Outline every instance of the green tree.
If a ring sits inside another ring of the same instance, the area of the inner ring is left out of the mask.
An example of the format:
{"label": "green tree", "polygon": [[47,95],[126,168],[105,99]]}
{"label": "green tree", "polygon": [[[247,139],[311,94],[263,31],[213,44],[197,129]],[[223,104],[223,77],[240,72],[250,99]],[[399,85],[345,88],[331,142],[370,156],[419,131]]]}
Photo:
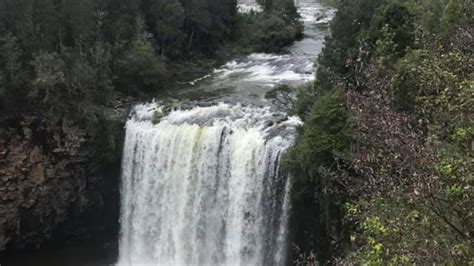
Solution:
{"label": "green tree", "polygon": [[19,99],[24,93],[22,89],[26,79],[26,74],[23,70],[22,61],[23,51],[19,44],[18,39],[10,34],[0,37],[0,109],[6,105],[13,106],[17,105]]}
{"label": "green tree", "polygon": [[137,35],[128,50],[119,62],[120,75],[119,84],[121,88],[130,93],[138,93],[141,91],[148,91],[158,88],[165,74],[165,68],[163,63],[157,55],[152,43],[152,35],[144,29],[144,24],[142,19],[137,19]]}
{"label": "green tree", "polygon": [[184,9],[181,5],[179,1],[175,0],[156,0],[151,4],[150,11],[150,16],[152,20],[153,28],[154,26],[160,45],[161,52],[162,58],[165,54],[165,51],[169,45],[173,48],[180,48],[181,42],[185,37],[181,29],[184,23],[185,19],[185,14]]}
{"label": "green tree", "polygon": [[[293,209],[292,226],[296,242],[307,255],[315,251],[323,264],[331,257],[346,256],[345,260],[329,259],[329,263],[340,264],[389,265],[412,264],[441,264],[466,265],[472,262],[472,201],[472,118],[472,34],[472,1],[387,0],[383,1],[365,0],[348,1],[342,0],[339,4],[337,14],[332,24],[332,34],[318,60],[319,66],[314,89],[300,91],[295,110],[305,118],[305,124],[289,157],[288,163],[294,182],[292,189]],[[327,105],[328,96],[337,88],[342,88],[346,97],[340,100],[340,106],[348,106],[355,123],[348,122],[349,143],[337,133],[345,131],[342,127],[335,131],[343,115]],[[351,239],[351,250],[346,252],[341,240]],[[322,108],[323,112],[318,113],[315,109]],[[345,156],[350,149],[350,157]]]}
{"label": "green tree", "polygon": [[285,159],[284,165],[293,177],[292,189],[293,215],[290,223],[295,241],[305,253],[316,252],[321,262],[325,262],[336,252],[335,247],[342,248],[348,240],[344,237],[344,228],[341,221],[344,214],[342,206],[348,200],[347,193],[347,188],[350,181],[343,172],[344,166],[348,160],[349,149],[351,141],[351,125],[349,115],[345,105],[345,97],[342,91],[337,90],[320,91],[314,96],[315,101],[310,111],[305,117],[305,125],[300,132],[295,145],[289,152]]}
{"label": "green tree", "polygon": [[466,0],[450,0],[446,6],[444,14],[442,19],[445,25],[453,27],[454,26],[459,26],[468,25],[474,23],[473,13],[474,11],[474,5],[472,1]]}
{"label": "green tree", "polygon": [[138,15],[143,15],[140,9],[140,5],[142,4],[142,0],[102,0],[102,4],[100,9],[99,17],[104,16],[102,28],[104,29],[107,39],[112,42],[129,42],[134,39],[136,31],[136,19]]}
{"label": "green tree", "polygon": [[256,2],[261,6],[265,9],[263,10],[267,10],[267,11],[272,9],[273,7],[274,0],[257,0]]}
{"label": "green tree", "polygon": [[207,0],[208,9],[211,15],[212,19],[212,23],[210,31],[210,34],[214,40],[218,41],[219,40],[225,39],[231,34],[234,23],[234,19],[237,13],[237,0]]}
{"label": "green tree", "polygon": [[66,72],[65,74],[66,67],[64,62],[58,53],[54,52],[50,53],[43,51],[34,56],[34,58],[31,64],[33,66],[34,72],[33,86],[29,96],[34,99],[39,101],[43,104],[54,106],[55,104],[60,105],[59,99],[67,94],[65,90],[66,82]]}
{"label": "green tree", "polygon": [[403,56],[408,48],[414,44],[414,29],[414,15],[403,5],[394,3],[396,4],[389,4],[384,10],[382,17],[378,18],[376,17],[373,22],[374,28],[371,30],[374,38],[379,41],[392,43],[393,51],[387,50],[381,51],[383,56],[390,56],[390,52],[398,57]]}

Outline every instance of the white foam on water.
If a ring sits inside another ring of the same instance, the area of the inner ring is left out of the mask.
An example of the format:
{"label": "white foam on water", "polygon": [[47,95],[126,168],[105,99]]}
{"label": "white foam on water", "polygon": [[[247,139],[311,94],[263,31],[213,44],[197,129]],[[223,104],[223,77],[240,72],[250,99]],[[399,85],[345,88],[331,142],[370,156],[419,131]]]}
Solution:
{"label": "white foam on water", "polygon": [[299,8],[299,12],[301,17],[301,21],[303,21],[306,25],[319,24],[326,24],[330,22],[334,18],[336,11],[334,8],[323,7],[320,3],[309,2],[309,3],[305,2],[300,4]]}
{"label": "white foam on water", "polygon": [[235,60],[229,62],[218,69],[214,70],[214,75],[216,79],[225,80],[234,77],[240,82],[257,82],[260,84],[266,84],[270,86],[273,86],[283,82],[294,81],[298,81],[305,82],[314,80],[314,75],[313,62],[305,58],[295,59],[295,57],[291,55],[281,55],[258,53],[251,54],[237,61]]}
{"label": "white foam on water", "polygon": [[171,112],[155,125],[150,120],[156,111],[161,112],[161,108],[155,104],[137,105],[126,125],[126,138],[123,156],[121,193],[122,197],[119,265],[283,265],[285,261],[288,202],[288,178],[280,174],[279,163],[282,155],[294,141],[296,127],[302,123],[297,117],[281,119],[284,114],[271,112],[269,108],[257,108],[223,104],[209,107],[197,107],[190,110],[179,110]]}
{"label": "white foam on water", "polygon": [[243,3],[238,5],[238,11],[242,13],[260,12],[264,11],[263,10],[259,5],[255,4],[249,4]]}
{"label": "white foam on water", "polygon": [[238,3],[238,11],[242,13],[261,12],[263,11],[262,7],[254,0],[239,0]]}

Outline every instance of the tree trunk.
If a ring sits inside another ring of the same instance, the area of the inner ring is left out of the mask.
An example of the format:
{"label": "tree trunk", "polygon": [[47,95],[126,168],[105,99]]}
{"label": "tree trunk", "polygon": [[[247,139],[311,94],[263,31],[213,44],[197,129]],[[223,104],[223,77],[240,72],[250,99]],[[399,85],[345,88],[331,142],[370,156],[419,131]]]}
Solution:
{"label": "tree trunk", "polygon": [[188,48],[187,46],[188,53],[189,53],[192,47],[194,35],[195,35],[195,31],[194,29],[191,33],[190,38],[189,36]]}
{"label": "tree trunk", "polygon": [[161,55],[161,60],[165,59],[164,58],[165,52],[165,39],[163,39],[161,45],[161,53],[160,57]]}

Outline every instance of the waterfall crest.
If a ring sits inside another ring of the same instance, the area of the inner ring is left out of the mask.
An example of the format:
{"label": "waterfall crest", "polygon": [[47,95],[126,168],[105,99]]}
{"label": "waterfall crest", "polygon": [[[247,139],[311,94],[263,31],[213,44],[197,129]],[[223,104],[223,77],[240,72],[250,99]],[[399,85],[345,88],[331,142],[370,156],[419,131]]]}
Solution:
{"label": "waterfall crest", "polygon": [[197,107],[191,110],[172,111],[157,124],[151,123],[154,112],[159,111],[159,107],[153,104],[137,106],[127,124],[122,170],[121,207],[121,225],[119,265],[190,265],[283,265],[285,257],[289,182],[287,177],[279,173],[279,161],[285,150],[292,144],[297,126],[302,122],[296,117],[287,118],[283,114],[271,112],[269,108],[255,108],[222,104],[210,107]]}

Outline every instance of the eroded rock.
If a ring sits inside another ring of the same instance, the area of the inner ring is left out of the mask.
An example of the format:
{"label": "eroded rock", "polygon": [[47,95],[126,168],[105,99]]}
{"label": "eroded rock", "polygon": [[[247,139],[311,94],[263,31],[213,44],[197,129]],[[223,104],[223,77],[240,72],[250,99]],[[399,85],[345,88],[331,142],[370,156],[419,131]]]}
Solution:
{"label": "eroded rock", "polygon": [[64,121],[60,123],[49,123],[38,117],[19,117],[3,119],[0,124],[0,253],[10,250],[41,247],[45,242],[64,239],[77,239],[84,240],[101,236],[115,236],[118,226],[118,185],[120,165],[112,170],[99,170],[94,163],[95,158],[94,133]]}

